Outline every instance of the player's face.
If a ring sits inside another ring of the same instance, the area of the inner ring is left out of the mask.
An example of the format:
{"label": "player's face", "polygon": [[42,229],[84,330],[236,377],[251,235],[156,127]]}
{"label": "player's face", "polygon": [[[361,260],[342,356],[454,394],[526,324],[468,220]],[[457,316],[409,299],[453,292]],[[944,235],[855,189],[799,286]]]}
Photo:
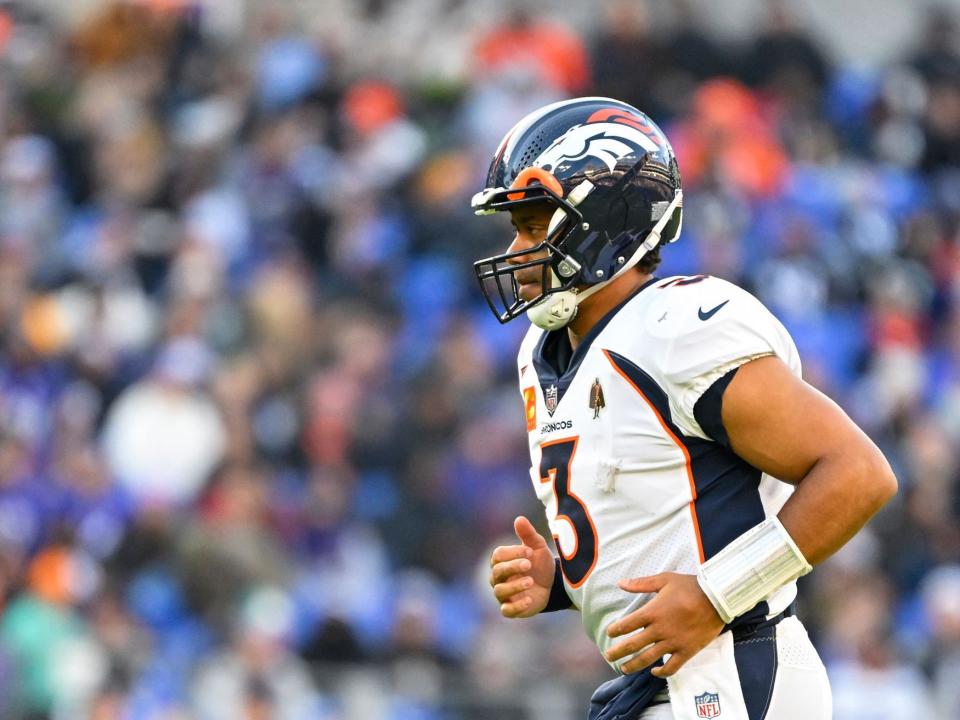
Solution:
{"label": "player's face", "polygon": [[[536,247],[546,238],[547,231],[554,209],[548,202],[520,206],[511,210],[511,223],[517,232],[507,252],[516,252]],[[519,296],[525,300],[530,300],[541,295],[542,271],[538,266],[517,272],[515,276],[519,285]],[[547,256],[545,249],[538,252],[521,255],[507,261],[512,264],[519,264]]]}

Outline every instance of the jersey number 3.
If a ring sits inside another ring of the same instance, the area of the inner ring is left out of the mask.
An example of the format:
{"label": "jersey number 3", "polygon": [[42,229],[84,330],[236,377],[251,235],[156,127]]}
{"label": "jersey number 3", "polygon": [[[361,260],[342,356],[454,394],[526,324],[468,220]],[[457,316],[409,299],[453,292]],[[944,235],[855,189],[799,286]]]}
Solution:
{"label": "jersey number 3", "polygon": [[571,466],[579,438],[574,437],[543,444],[540,468],[540,482],[551,482],[557,502],[557,519],[569,522],[572,528],[574,537],[574,549],[566,554],[561,547],[558,536],[554,534],[554,541],[560,554],[561,568],[569,584],[575,588],[580,587],[586,580],[596,564],[599,543],[595,526],[585,505],[571,490]]}

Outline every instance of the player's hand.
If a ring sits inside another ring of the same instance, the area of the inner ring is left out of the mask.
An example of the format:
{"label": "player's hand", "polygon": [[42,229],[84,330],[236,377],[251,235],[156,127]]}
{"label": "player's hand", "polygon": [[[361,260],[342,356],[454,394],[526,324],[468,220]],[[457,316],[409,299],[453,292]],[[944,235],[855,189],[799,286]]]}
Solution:
{"label": "player's hand", "polygon": [[605,657],[611,662],[633,655],[620,669],[625,673],[639,671],[655,662],[666,654],[671,654],[664,666],[653,668],[651,672],[658,677],[669,677],[721,633],[724,623],[698,584],[696,576],[676,573],[663,573],[653,576],[620,581],[619,586],[628,592],[657,594],[641,608],[610,624],[606,630],[610,637],[626,637],[609,648]]}
{"label": "player's hand", "polygon": [[497,547],[492,553],[490,583],[503,615],[509,618],[526,618],[537,614],[547,605],[555,573],[555,561],[546,541],[534,528],[527,518],[520,516],[514,521],[514,529],[521,544]]}

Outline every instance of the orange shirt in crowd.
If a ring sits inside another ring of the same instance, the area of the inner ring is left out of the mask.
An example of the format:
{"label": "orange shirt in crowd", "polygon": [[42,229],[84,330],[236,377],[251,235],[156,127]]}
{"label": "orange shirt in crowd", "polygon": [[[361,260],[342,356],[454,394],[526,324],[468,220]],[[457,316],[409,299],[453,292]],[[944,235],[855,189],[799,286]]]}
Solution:
{"label": "orange shirt in crowd", "polygon": [[581,39],[567,28],[557,24],[542,22],[527,23],[497,26],[480,39],[475,49],[475,63],[478,70],[485,73],[494,73],[512,63],[527,63],[541,74],[541,81],[570,94],[577,94],[586,88],[590,79],[588,55]]}

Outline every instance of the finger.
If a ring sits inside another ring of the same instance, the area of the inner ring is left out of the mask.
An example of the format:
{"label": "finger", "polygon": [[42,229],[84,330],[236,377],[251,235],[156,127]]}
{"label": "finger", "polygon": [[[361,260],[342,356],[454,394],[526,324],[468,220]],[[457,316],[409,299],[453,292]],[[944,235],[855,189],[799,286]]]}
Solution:
{"label": "finger", "polygon": [[656,667],[651,670],[652,674],[658,677],[665,678],[671,676],[681,668],[688,658],[681,653],[674,653],[662,667]]}
{"label": "finger", "polygon": [[531,562],[525,558],[497,563],[493,568],[491,574],[491,585],[495,585],[504,581],[516,575],[523,575],[527,573],[531,570],[532,566]]}
{"label": "finger", "polygon": [[533,579],[529,577],[521,577],[506,582],[500,583],[494,586],[494,594],[498,601],[502,603],[510,601],[513,596],[530,588],[533,584]]}
{"label": "finger", "polygon": [[614,662],[628,656],[639,652],[648,646],[660,640],[655,634],[654,630],[648,627],[637,633],[628,637],[621,641],[613,645],[606,651],[605,656],[609,662]]}
{"label": "finger", "polygon": [[504,562],[525,557],[529,559],[532,557],[532,549],[522,545],[501,546],[497,547],[492,553],[490,563],[491,567],[500,562]]}
{"label": "finger", "polygon": [[518,617],[527,612],[532,605],[533,600],[529,595],[524,595],[516,601],[501,604],[500,608],[502,616],[509,618],[513,618]]}
{"label": "finger", "polygon": [[515,519],[514,526],[515,532],[517,536],[525,546],[535,550],[547,548],[546,540],[539,534],[530,522],[525,516],[519,516]]}
{"label": "finger", "polygon": [[622,580],[618,583],[619,587],[624,590],[635,593],[652,593],[659,592],[667,582],[671,573],[662,573],[656,575]]}
{"label": "finger", "polygon": [[628,634],[642,628],[649,626],[653,620],[647,607],[644,607],[631,613],[624,617],[610,624],[607,629],[607,633],[609,637],[616,637]]}
{"label": "finger", "polygon": [[658,642],[643,651],[629,660],[621,666],[622,673],[632,673],[643,669],[651,665],[670,651],[669,647],[666,642]]}

